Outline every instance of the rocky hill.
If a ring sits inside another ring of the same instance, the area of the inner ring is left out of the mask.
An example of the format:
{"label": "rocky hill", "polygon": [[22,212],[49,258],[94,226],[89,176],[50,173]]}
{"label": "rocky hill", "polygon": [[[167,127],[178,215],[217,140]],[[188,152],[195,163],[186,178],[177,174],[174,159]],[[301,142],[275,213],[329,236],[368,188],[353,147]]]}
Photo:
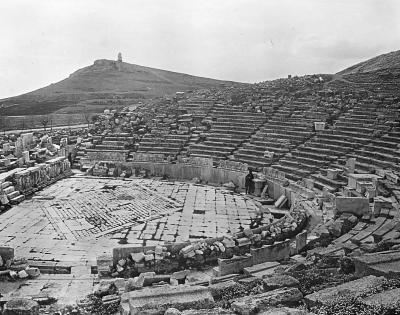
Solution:
{"label": "rocky hill", "polygon": [[338,87],[338,83],[341,88],[349,88],[347,89],[361,88],[379,93],[385,95],[399,96],[398,86],[400,83],[400,51],[395,51],[375,57],[352,66],[337,73],[334,77],[334,80],[328,85]]}
{"label": "rocky hill", "polygon": [[91,111],[96,111],[96,107],[107,106],[111,104],[128,105],[133,100],[158,97],[173,94],[178,91],[186,91],[197,89],[230,86],[235,82],[217,80],[146,67],[119,61],[105,60],[95,60],[93,65],[78,70],[63,80],[32,92],[0,101],[5,105],[5,115],[20,115],[58,113],[71,113],[84,106],[89,106]]}
{"label": "rocky hill", "polygon": [[336,74],[345,75],[365,73],[381,71],[386,70],[389,72],[400,69],[400,50],[380,55],[365,61],[361,62],[343,70]]}

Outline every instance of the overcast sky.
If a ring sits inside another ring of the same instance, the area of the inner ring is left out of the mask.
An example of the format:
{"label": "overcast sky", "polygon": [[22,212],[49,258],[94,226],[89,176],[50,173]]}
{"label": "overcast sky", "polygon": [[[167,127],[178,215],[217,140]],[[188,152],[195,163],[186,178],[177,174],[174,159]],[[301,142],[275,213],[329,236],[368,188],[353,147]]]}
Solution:
{"label": "overcast sky", "polygon": [[0,97],[14,96],[59,81],[78,69],[91,64],[97,59],[115,59],[120,51],[125,62],[207,77],[246,82],[257,82],[293,74],[332,73],[379,54],[400,49],[400,0],[390,0],[108,0],[0,0],[0,32],[1,36],[0,57]]}

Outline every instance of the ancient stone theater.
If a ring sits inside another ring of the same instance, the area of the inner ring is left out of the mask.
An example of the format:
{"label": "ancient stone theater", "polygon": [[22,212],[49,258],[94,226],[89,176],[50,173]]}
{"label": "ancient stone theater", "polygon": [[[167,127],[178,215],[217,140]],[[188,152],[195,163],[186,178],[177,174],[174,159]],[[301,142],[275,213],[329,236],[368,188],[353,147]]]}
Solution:
{"label": "ancient stone theater", "polygon": [[[161,97],[133,101],[120,95],[106,100],[106,109],[91,116],[84,126],[34,129],[30,131],[4,131],[0,138],[0,304],[5,314],[329,314],[342,314],[346,308],[356,314],[393,314],[400,302],[400,227],[399,212],[400,190],[400,104],[398,68],[383,67],[386,60],[400,59],[400,52],[394,52],[373,59],[335,74],[296,76],[253,84],[225,83],[207,87],[174,92]],[[120,54],[117,61],[101,60],[67,79],[72,80],[93,70],[121,72],[133,66],[123,62]]]}

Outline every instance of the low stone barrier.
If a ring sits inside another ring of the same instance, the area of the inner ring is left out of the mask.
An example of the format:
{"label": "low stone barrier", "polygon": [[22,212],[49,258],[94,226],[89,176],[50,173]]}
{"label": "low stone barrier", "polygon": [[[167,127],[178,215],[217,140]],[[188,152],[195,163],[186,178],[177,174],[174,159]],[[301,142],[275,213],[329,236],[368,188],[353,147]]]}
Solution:
{"label": "low stone barrier", "polygon": [[259,264],[265,262],[277,261],[281,260],[288,259],[290,255],[290,240],[286,240],[284,241],[275,243],[271,245],[265,245],[260,248],[251,248],[250,253],[252,257],[252,264]]}
{"label": "low stone barrier", "polygon": [[365,275],[369,275],[384,276],[390,278],[395,278],[399,277],[400,273],[400,250],[392,250],[388,251],[380,252],[375,253],[365,254],[359,257],[354,257],[355,274],[360,277]]}
{"label": "low stone barrier", "polygon": [[218,265],[214,272],[218,276],[242,272],[244,268],[263,262],[288,259],[291,251],[288,238],[295,236],[302,231],[307,221],[307,217],[304,211],[292,211],[292,213],[268,225],[253,230],[249,229],[237,234],[191,242],[166,244],[165,246],[121,246],[113,249],[113,257],[108,259],[102,258],[98,260],[98,273],[102,275],[110,274],[116,277],[131,277],[146,272],[155,272],[159,274],[166,274],[176,271],[191,268],[201,268],[205,265]]}
{"label": "low stone barrier", "polygon": [[14,173],[12,180],[16,189],[17,190],[26,195],[30,194],[39,189],[50,184],[59,179],[70,174],[71,170],[69,161],[64,157],[58,157],[26,169],[21,169]]}

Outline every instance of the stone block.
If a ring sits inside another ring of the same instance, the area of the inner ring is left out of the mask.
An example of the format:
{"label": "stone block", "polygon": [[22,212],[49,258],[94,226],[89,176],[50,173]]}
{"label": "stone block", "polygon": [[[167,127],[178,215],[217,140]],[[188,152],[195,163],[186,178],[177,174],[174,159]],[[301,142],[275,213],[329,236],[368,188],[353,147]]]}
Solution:
{"label": "stone block", "polygon": [[128,292],[143,288],[144,282],[144,277],[138,278],[140,277],[136,277],[134,278],[129,278],[126,283],[125,288],[125,292]]}
{"label": "stone block", "polygon": [[23,151],[22,153],[22,157],[24,161],[25,164],[29,162],[30,160],[30,158],[29,151]]}
{"label": "stone block", "polygon": [[375,216],[379,216],[380,212],[381,212],[382,208],[386,208],[391,209],[392,207],[392,203],[390,199],[379,196],[375,198],[374,199],[374,212]]}
{"label": "stone block", "polygon": [[266,310],[259,313],[257,314],[260,315],[312,315],[315,313],[310,313],[305,310],[301,309],[286,307],[271,307]]}
{"label": "stone block", "polygon": [[102,303],[106,305],[111,304],[118,303],[119,305],[120,300],[120,296],[116,294],[110,294],[112,295],[107,295],[102,297]]}
{"label": "stone block", "polygon": [[396,289],[389,290],[374,294],[362,299],[362,302],[367,305],[371,306],[378,305],[385,307],[389,307],[390,308],[392,306],[400,303],[400,288],[396,288]]}
{"label": "stone block", "polygon": [[305,187],[309,189],[313,189],[314,187],[315,181],[311,179],[305,179],[307,178],[303,179]]}
{"label": "stone block", "polygon": [[12,299],[5,303],[4,307],[3,312],[4,315],[39,315],[39,305],[37,302],[30,299],[20,298],[15,298],[17,299]]}
{"label": "stone block", "polygon": [[302,252],[301,251],[307,244],[307,230],[304,230],[296,235],[296,253]]}
{"label": "stone block", "polygon": [[327,123],[323,122],[314,122],[314,125],[315,131],[323,131],[325,128],[325,124]]}
{"label": "stone block", "polygon": [[241,238],[237,239],[238,246],[240,247],[244,246],[248,246],[251,245],[251,240],[249,238],[245,237],[243,238]]}
{"label": "stone block", "polygon": [[243,256],[234,256],[233,258],[229,259],[223,259],[219,258],[218,261],[219,272],[219,276],[224,276],[224,275],[240,273],[242,272],[244,268],[254,265],[253,264],[251,255],[247,254]]}
{"label": "stone block", "polygon": [[252,257],[254,265],[259,264],[266,262],[276,261],[286,259],[288,259],[290,255],[290,240],[286,240],[282,242],[277,242],[271,245],[265,245],[260,248],[251,248],[250,253]]}
{"label": "stone block", "polygon": [[276,267],[280,266],[280,263],[273,261],[275,262],[266,262],[261,264],[253,265],[254,266],[244,268],[244,274],[249,275],[251,275],[262,272],[262,271],[271,270],[273,271]]}
{"label": "stone block", "polygon": [[186,278],[189,273],[189,270],[182,270],[180,271],[179,271],[172,273],[171,277],[172,279],[183,280]]}
{"label": "stone block", "polygon": [[110,267],[114,266],[113,265],[113,259],[111,256],[107,255],[101,255],[97,257],[97,261],[98,275],[100,278],[103,277],[108,277],[110,274]]}
{"label": "stone block", "polygon": [[148,255],[144,255],[144,259],[146,262],[153,261],[155,258],[154,254],[146,254]]}
{"label": "stone block", "polygon": [[287,200],[286,196],[285,195],[281,195],[276,201],[274,205],[276,206],[274,207],[280,208],[284,205]]}
{"label": "stone block", "polygon": [[200,286],[184,286],[186,285],[174,286],[165,285],[157,287],[139,290],[122,294],[122,302],[129,301],[129,305],[131,314],[138,314],[143,312],[148,309],[156,309],[165,311],[171,307],[179,309],[179,310],[198,307],[200,305],[205,308],[214,306],[214,300],[208,288]]}
{"label": "stone block", "polygon": [[273,275],[263,278],[263,281],[264,289],[268,291],[286,287],[298,287],[299,285],[299,281],[293,277],[292,277],[288,275]]}
{"label": "stone block", "polygon": [[366,254],[358,257],[354,257],[355,272],[356,276],[374,275],[379,276],[392,277],[396,277],[400,276],[400,250],[392,250],[388,251]]}
{"label": "stone block", "polygon": [[179,309],[173,308],[169,308],[165,311],[164,315],[180,315],[182,314],[181,311],[177,310]]}
{"label": "stone block", "polygon": [[232,311],[220,308],[214,308],[212,309],[208,309],[190,310],[185,310],[180,314],[185,315],[236,315]]}
{"label": "stone block", "polygon": [[351,213],[357,216],[361,216],[365,214],[368,214],[370,210],[369,207],[369,202],[368,198],[358,197],[336,197],[336,209],[338,213],[341,213],[346,212]]}
{"label": "stone block", "polygon": [[332,236],[339,237],[342,235],[343,225],[343,221],[339,219],[338,219],[333,222],[333,223],[329,225],[328,230]]}
{"label": "stone block", "polygon": [[125,302],[124,302],[120,304],[120,310],[119,314],[122,315],[130,315],[129,303]]}
{"label": "stone block", "polygon": [[231,303],[231,308],[238,314],[247,315],[254,314],[266,309],[271,306],[284,304],[294,304],[302,299],[302,293],[296,288],[284,288],[250,296],[246,296],[235,300]]}
{"label": "stone block", "polygon": [[23,279],[29,277],[29,276],[25,270],[20,270],[18,273],[18,277],[21,279]]}
{"label": "stone block", "polygon": [[348,173],[354,173],[355,169],[356,158],[348,158],[347,163],[346,161],[346,165],[348,169]]}
{"label": "stone block", "polygon": [[235,241],[231,238],[224,238],[222,241],[222,242],[226,249],[227,248],[231,248],[235,247]]}
{"label": "stone block", "polygon": [[336,180],[338,176],[339,170],[337,169],[327,169],[327,178],[332,180]]}
{"label": "stone block", "polygon": [[149,250],[154,250],[154,246],[137,246],[139,245],[134,246],[127,244],[129,245],[125,245],[113,248],[113,256],[112,254],[114,264],[117,264],[120,259],[125,259],[133,253],[143,253]]}
{"label": "stone block", "polygon": [[156,283],[162,283],[160,282],[166,283],[170,283],[170,275],[151,275],[153,276],[148,276],[144,278],[143,286],[150,286]]}
{"label": "stone block", "polygon": [[131,253],[130,256],[132,260],[136,263],[138,263],[142,262],[145,258],[145,256],[143,252],[140,252],[136,253]]}
{"label": "stone block", "polygon": [[308,306],[315,306],[319,304],[325,304],[333,301],[339,296],[344,294],[348,297],[357,297],[363,294],[367,294],[374,291],[377,288],[385,281],[385,277],[377,277],[372,275],[342,284],[335,287],[330,287],[313,293],[305,296],[305,301]]}

